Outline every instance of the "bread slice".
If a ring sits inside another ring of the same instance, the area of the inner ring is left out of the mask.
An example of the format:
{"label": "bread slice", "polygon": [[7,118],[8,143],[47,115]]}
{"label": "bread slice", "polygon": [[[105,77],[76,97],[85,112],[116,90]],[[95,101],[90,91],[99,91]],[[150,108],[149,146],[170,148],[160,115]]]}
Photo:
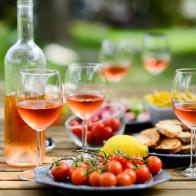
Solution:
{"label": "bread slice", "polygon": [[162,152],[167,153],[177,153],[181,150],[182,146],[182,144],[178,139],[174,138],[166,138],[161,141],[161,142],[155,149]]}
{"label": "bread slice", "polygon": [[174,122],[175,121],[167,120],[162,120],[164,121],[160,121],[155,125],[158,131],[163,135],[169,138],[174,138],[179,134],[180,134],[181,131],[182,133],[182,127]]}
{"label": "bread slice", "polygon": [[178,120],[174,119],[176,120],[162,120],[165,122],[169,123],[173,123],[177,125],[180,125],[181,126],[183,131],[191,131],[191,129],[184,124]]}
{"label": "bread slice", "polygon": [[150,129],[143,130],[136,138],[143,144],[149,147],[150,148],[154,148],[159,144],[160,140],[161,137],[159,132],[155,129],[157,128],[148,128]]}
{"label": "bread slice", "polygon": [[191,139],[191,133],[189,132],[181,132],[175,137],[178,138],[181,142],[186,143],[190,143]]}
{"label": "bread slice", "polygon": [[191,132],[191,129],[184,124],[181,125],[184,132],[185,130],[187,133],[187,131]]}
{"label": "bread slice", "polygon": [[180,153],[187,154],[191,153],[190,152],[191,147],[190,144],[186,144],[188,145],[182,145],[182,147],[180,151]]}

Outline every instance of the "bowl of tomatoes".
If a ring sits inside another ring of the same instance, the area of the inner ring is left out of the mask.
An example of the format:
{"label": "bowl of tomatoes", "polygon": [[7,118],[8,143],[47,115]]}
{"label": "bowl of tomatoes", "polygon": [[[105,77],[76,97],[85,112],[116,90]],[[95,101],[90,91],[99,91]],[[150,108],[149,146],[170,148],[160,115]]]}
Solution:
{"label": "bowl of tomatoes", "polygon": [[[125,109],[123,104],[111,102],[104,105],[89,119],[89,122],[87,136],[87,145],[88,143],[87,149],[92,150],[98,150],[102,147],[106,140],[115,135],[119,135],[124,133],[126,123],[125,116]],[[77,146],[82,147],[82,120],[75,115],[73,115],[65,121],[65,126],[68,133],[68,134],[72,140]]]}

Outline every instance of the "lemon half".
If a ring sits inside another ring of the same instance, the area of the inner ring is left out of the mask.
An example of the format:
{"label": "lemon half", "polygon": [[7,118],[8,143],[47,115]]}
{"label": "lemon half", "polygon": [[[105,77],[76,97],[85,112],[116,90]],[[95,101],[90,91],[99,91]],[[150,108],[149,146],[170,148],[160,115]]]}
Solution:
{"label": "lemon half", "polygon": [[111,155],[119,151],[124,154],[128,155],[129,156],[133,156],[138,155],[143,157],[147,157],[148,155],[148,147],[142,144],[136,139],[133,137],[129,135],[117,135],[112,137],[108,140],[106,142],[101,150],[103,152],[107,155]]}

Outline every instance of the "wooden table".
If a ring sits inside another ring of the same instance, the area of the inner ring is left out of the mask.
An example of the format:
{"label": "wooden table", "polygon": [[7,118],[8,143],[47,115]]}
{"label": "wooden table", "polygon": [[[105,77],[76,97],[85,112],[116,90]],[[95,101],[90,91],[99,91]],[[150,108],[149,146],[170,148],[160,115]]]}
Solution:
{"label": "wooden table", "polygon": [[[23,170],[18,168],[8,166],[4,163],[3,156],[3,126],[2,128],[3,122],[3,110],[1,106],[0,111],[0,170],[0,196],[37,196],[37,195],[41,196],[60,195],[56,188],[44,186],[36,183],[35,182],[23,181],[18,178],[18,174]],[[147,195],[152,196],[156,195],[163,196],[161,195],[170,196],[181,196],[188,195],[186,196],[196,195],[196,181],[181,177],[176,177],[171,169],[167,171],[171,173],[172,177],[170,181],[159,185],[157,185],[150,189],[134,192],[126,192],[122,194],[127,195],[132,195],[136,194],[141,195]],[[72,143],[67,134],[63,124],[59,126],[52,127],[47,130],[47,135],[52,137],[56,146],[54,149],[47,153],[47,156],[45,162],[50,164],[52,160],[58,158],[71,154],[71,151],[77,147]]]}

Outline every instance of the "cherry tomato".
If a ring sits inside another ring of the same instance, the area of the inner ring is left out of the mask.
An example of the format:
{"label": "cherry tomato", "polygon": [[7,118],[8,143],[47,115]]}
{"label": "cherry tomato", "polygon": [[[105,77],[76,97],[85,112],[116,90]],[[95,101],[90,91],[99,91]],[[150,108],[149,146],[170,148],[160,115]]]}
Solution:
{"label": "cherry tomato", "polygon": [[94,144],[94,140],[93,133],[92,131],[88,131],[87,136],[87,142],[90,144]]}
{"label": "cherry tomato", "polygon": [[111,160],[113,161],[109,161],[107,164],[107,168],[109,172],[111,172],[116,175],[122,172],[123,170],[123,168],[120,162],[115,160]]}
{"label": "cherry tomato", "polygon": [[150,171],[153,175],[156,174],[161,170],[162,166],[162,162],[160,158],[156,156],[149,156],[147,160],[147,167],[148,167]]}
{"label": "cherry tomato", "polygon": [[137,183],[143,183],[147,181],[150,177],[150,172],[147,166],[145,165],[139,165],[139,167],[135,169],[136,175],[137,176],[136,179]]}
{"label": "cherry tomato", "polygon": [[112,128],[113,132],[117,131],[121,126],[121,122],[120,119],[116,118],[112,119],[109,119],[104,122],[105,126],[108,126]]}
{"label": "cherry tomato", "polygon": [[129,169],[127,168],[133,169],[137,168],[136,167],[133,163],[132,161],[128,161],[126,164],[126,167],[123,169]]}
{"label": "cherry tomato", "polygon": [[126,169],[122,172],[128,173],[131,177],[134,185],[136,182],[136,176],[137,178],[136,173],[133,169],[127,168],[129,169]]}
{"label": "cherry tomato", "polygon": [[100,175],[99,184],[101,186],[108,187],[115,186],[117,184],[117,180],[115,175],[113,173],[109,172],[106,172]]}
{"label": "cherry tomato", "polygon": [[72,130],[73,133],[80,138],[82,137],[82,127],[73,127]]}
{"label": "cherry tomato", "polygon": [[117,185],[120,186],[128,186],[132,184],[133,184],[133,182],[132,178],[129,174],[125,172],[122,172],[118,174],[117,177]]}
{"label": "cherry tomato", "polygon": [[105,128],[103,123],[98,123],[100,124],[96,124],[93,128],[92,130],[93,134],[93,136],[96,140],[97,138],[102,139],[105,131]]}
{"label": "cherry tomato", "polygon": [[60,161],[58,162],[53,164],[52,168],[51,169],[51,173],[56,181],[64,181],[69,175],[69,168],[68,164],[64,161]]}
{"label": "cherry tomato", "polygon": [[86,184],[87,180],[86,171],[84,168],[76,168],[72,173],[71,178],[71,182],[75,185],[82,185]]}
{"label": "cherry tomato", "polygon": [[111,127],[106,126],[104,129],[104,132],[103,139],[106,140],[113,136],[113,131]]}
{"label": "cherry tomato", "polygon": [[120,155],[113,155],[108,159],[111,160],[115,160],[120,162],[123,167],[124,170],[125,168],[126,170],[127,166],[128,159]]}
{"label": "cherry tomato", "polygon": [[69,170],[69,174],[68,175],[70,179],[73,172],[76,168],[74,167],[70,167]]}
{"label": "cherry tomato", "polygon": [[86,170],[90,169],[90,165],[84,162],[80,162],[76,165],[80,168],[82,168]]}
{"label": "cherry tomato", "polygon": [[74,120],[68,123],[70,124],[68,125],[73,126],[77,126],[81,124],[76,120]]}
{"label": "cherry tomato", "polygon": [[99,186],[99,182],[100,176],[101,175],[98,171],[94,171],[90,173],[89,176],[88,181],[91,186]]}
{"label": "cherry tomato", "polygon": [[137,155],[136,157],[136,155],[131,158],[133,159],[129,161],[134,164],[135,166],[135,164],[142,165],[144,164],[144,161],[142,156]]}

